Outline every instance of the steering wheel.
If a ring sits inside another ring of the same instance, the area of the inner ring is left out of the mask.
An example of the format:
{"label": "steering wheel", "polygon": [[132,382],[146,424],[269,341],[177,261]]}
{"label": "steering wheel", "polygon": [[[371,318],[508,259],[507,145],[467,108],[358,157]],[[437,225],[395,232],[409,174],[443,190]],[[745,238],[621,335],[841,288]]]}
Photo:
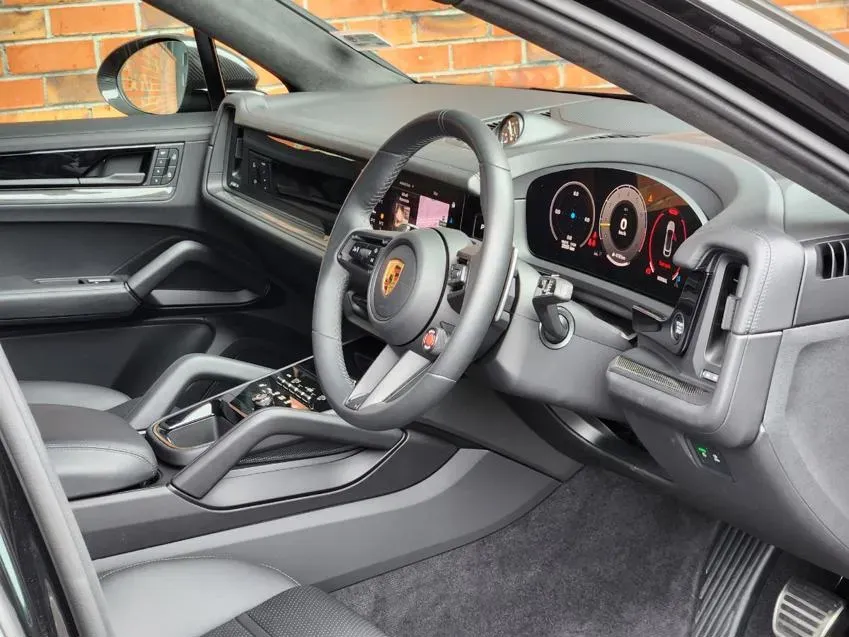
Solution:
{"label": "steering wheel", "polygon": [[[512,258],[514,217],[512,176],[501,143],[479,119],[462,111],[445,110],[426,114],[406,124],[385,142],[360,173],[336,220],[320,270],[313,311],[312,340],[316,369],[329,405],[347,422],[363,429],[382,430],[404,426],[441,401],[472,362],[503,305]],[[480,189],[485,235],[482,245],[459,231],[441,227],[414,229],[404,232],[372,231],[371,214],[412,156],[427,144],[449,136],[464,142],[474,151],[480,166]],[[357,256],[364,247],[375,254],[367,289],[367,319],[374,333],[387,344],[357,384],[349,378],[343,354],[342,327],[343,309],[351,276],[365,273]]]}

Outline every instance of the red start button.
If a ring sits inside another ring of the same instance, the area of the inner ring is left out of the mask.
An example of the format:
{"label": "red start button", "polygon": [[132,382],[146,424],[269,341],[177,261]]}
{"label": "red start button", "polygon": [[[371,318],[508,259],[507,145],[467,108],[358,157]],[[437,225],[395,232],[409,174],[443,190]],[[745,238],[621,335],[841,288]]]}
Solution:
{"label": "red start button", "polygon": [[430,352],[436,347],[438,339],[438,331],[434,328],[430,328],[424,335],[422,341],[422,346],[425,351]]}

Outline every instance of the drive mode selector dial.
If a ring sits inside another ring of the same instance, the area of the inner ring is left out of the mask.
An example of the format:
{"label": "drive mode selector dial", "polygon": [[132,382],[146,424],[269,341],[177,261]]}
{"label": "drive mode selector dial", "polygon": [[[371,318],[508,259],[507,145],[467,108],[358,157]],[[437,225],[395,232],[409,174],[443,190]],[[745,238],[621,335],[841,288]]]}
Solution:
{"label": "drive mode selector dial", "polygon": [[647,210],[645,201],[641,193],[632,185],[621,185],[611,192],[603,204],[600,216],[599,229],[600,238],[608,260],[618,267],[626,267],[641,250],[645,241],[647,225]]}

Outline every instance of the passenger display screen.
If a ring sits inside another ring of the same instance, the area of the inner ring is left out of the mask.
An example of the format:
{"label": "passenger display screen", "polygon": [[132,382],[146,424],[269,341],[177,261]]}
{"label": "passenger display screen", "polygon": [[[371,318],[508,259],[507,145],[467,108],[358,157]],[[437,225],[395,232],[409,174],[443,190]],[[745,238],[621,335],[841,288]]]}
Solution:
{"label": "passenger display screen", "polygon": [[420,228],[430,228],[442,226],[457,228],[461,228],[465,196],[464,191],[431,179],[403,175],[389,190],[380,203],[376,206],[371,218],[372,227],[379,230],[397,230],[407,225],[413,225]]}

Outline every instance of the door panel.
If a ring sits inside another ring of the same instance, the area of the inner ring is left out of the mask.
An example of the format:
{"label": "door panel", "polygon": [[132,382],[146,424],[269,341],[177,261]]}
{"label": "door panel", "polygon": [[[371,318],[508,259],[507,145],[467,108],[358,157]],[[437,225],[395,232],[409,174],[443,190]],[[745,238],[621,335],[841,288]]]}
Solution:
{"label": "door panel", "polygon": [[[211,114],[0,126],[0,155],[18,153],[22,158],[49,151],[41,157],[87,158],[91,165],[58,170],[61,160],[31,175],[40,179],[63,178],[74,172],[80,184],[53,187],[26,181],[29,176],[5,163],[7,182],[0,185],[0,340],[21,380],[66,380],[110,386],[133,396],[141,395],[169,364],[186,353],[209,352],[276,367],[308,355],[311,296],[288,288],[286,257],[203,206],[201,195],[201,178],[213,122]],[[179,170],[168,184],[152,183],[158,148],[181,148]],[[102,177],[130,170],[144,173],[142,185],[85,185],[83,175]],[[140,148],[151,157],[109,154],[117,147]],[[120,291],[133,302],[116,310],[110,290]],[[200,397],[210,386],[200,383],[192,388],[193,397]],[[273,255],[273,263],[263,262],[263,255]]]}

